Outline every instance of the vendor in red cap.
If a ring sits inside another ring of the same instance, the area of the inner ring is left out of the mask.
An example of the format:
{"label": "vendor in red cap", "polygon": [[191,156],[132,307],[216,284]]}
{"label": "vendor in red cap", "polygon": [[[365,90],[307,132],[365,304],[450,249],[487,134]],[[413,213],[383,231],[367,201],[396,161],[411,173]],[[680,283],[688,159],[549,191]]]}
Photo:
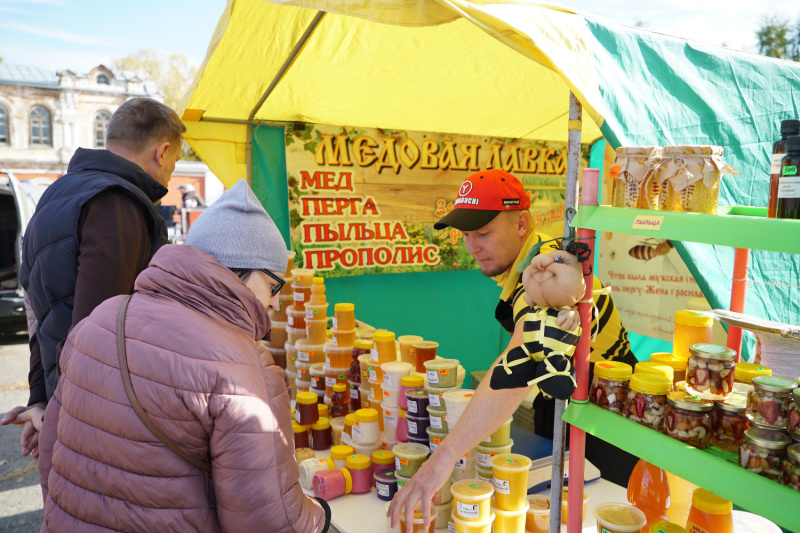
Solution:
{"label": "vendor in red cap", "polygon": [[[437,230],[450,226],[462,231],[467,251],[477,262],[482,273],[496,281],[502,289],[495,313],[496,319],[512,336],[507,349],[494,362],[487,373],[489,378],[508,353],[524,344],[524,326],[529,309],[522,281],[523,263],[538,255],[561,249],[561,242],[535,230],[529,210],[530,198],[518,179],[504,170],[490,169],[474,173],[460,185],[453,210],[434,225]],[[433,493],[441,487],[450,475],[456,462],[511,417],[533,387],[493,388],[488,379],[483,379],[459,421],[407,485],[395,495],[389,510],[393,525],[397,523],[400,513],[413,513],[416,506],[421,503],[424,517],[428,518]],[[592,323],[591,363],[609,360],[624,362],[634,367],[637,360],[631,352],[627,335],[613,302],[598,279],[594,277],[595,307]],[[586,457],[600,469],[603,477],[624,486],[637,458],[587,434]],[[554,401],[539,394],[534,403],[534,427],[536,434],[552,438]]]}

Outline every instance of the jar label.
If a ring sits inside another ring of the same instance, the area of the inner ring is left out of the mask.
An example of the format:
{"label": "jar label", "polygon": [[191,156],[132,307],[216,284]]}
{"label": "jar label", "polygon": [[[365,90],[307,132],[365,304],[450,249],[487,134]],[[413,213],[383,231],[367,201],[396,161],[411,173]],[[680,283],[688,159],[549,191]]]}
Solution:
{"label": "jar label", "polygon": [[429,393],[429,404],[432,406],[436,407],[440,407],[441,405],[440,397],[438,394],[434,393]]}
{"label": "jar label", "polygon": [[301,419],[299,409],[295,409],[294,416],[295,419],[299,424]]}
{"label": "jar label", "polygon": [[429,383],[438,384],[439,382],[439,376],[437,371],[435,370],[427,370],[427,375],[428,381]]}
{"label": "jar label", "polygon": [[294,292],[293,295],[293,300],[296,301],[304,301],[304,296],[302,292]]}
{"label": "jar label", "polygon": [[443,429],[442,418],[438,416],[431,416],[429,417],[430,421],[430,426],[436,429]]}
{"label": "jar label", "polygon": [[384,383],[383,388],[385,389],[389,389],[393,388],[392,383],[392,376],[389,374],[384,374]]}
{"label": "jar label", "polygon": [[614,179],[618,177],[620,173],[621,169],[621,165],[612,165],[610,169],[609,178]]}
{"label": "jar label", "polygon": [[[788,177],[784,174],[779,180],[778,189],[778,198],[800,198],[800,177]],[[787,166],[784,171],[788,168]]]}
{"label": "jar label", "polygon": [[438,443],[431,442],[430,441],[429,446],[431,453],[435,452],[439,445]]}
{"label": "jar label", "polygon": [[477,458],[478,464],[484,467],[491,467],[491,461],[490,463],[491,456],[494,454],[488,454],[480,452],[477,452]]}
{"label": "jar label", "polygon": [[398,422],[397,420],[398,416],[388,416],[384,415],[384,425],[390,427],[396,427]]}
{"label": "jar label", "polygon": [[325,379],[327,388],[328,387],[332,387],[331,388],[336,384],[336,378],[334,377],[326,377]]}
{"label": "jar label", "polygon": [[480,514],[480,508],[479,504],[470,504],[464,503],[460,501],[456,501],[457,507],[457,514],[461,517],[469,519],[475,519],[479,518]]}
{"label": "jar label", "polygon": [[359,399],[360,395],[358,389],[351,385],[350,395],[351,399],[355,399],[355,400]]}
{"label": "jar label", "polygon": [[376,369],[370,366],[369,368],[368,366],[369,375],[369,379],[374,382],[377,382],[377,373]]}
{"label": "jar label", "polygon": [[408,432],[415,435],[418,434],[418,426],[416,422],[414,421],[409,420],[408,423]]}
{"label": "jar label", "polygon": [[389,497],[390,495],[390,491],[389,486],[383,483],[377,482],[376,483],[376,487],[378,494],[385,497]]}
{"label": "jar label", "polygon": [[328,367],[332,367],[331,363],[330,356],[331,355],[327,354],[325,356],[325,362]]}
{"label": "jar label", "polygon": [[416,401],[409,401],[408,403],[408,407],[407,412],[409,413],[418,414],[417,403]]}
{"label": "jar label", "polygon": [[454,522],[450,521],[448,523],[448,533],[456,533],[455,525]]}
{"label": "jar label", "polygon": [[289,326],[293,326],[294,324],[294,317],[290,316],[288,316],[287,321]]}
{"label": "jar label", "polygon": [[371,348],[370,351],[370,355],[372,360],[377,362],[379,359],[378,350],[375,348]]}
{"label": "jar label", "polygon": [[303,351],[298,351],[297,354],[297,360],[304,362],[309,362],[311,357],[311,353]]}
{"label": "jar label", "polygon": [[342,443],[349,446],[351,443],[352,439],[351,435],[343,432],[341,436]]}
{"label": "jar label", "polygon": [[464,470],[466,469],[466,456],[461,458],[456,462],[454,467],[455,469]]}
{"label": "jar label", "polygon": [[338,345],[338,341],[336,336],[333,336],[331,340],[332,346],[337,347]]}
{"label": "jar label", "polygon": [[689,521],[688,523],[687,521],[687,533],[709,533],[709,531]]}
{"label": "jar label", "polygon": [[317,310],[306,309],[306,318],[308,319],[312,319],[314,318],[314,314],[317,313]]}
{"label": "jar label", "polygon": [[781,161],[785,154],[772,154],[771,159],[771,165],[770,174],[781,175]]}
{"label": "jar label", "polygon": [[495,491],[498,493],[508,495],[510,494],[509,480],[501,480],[495,477],[494,480]]}

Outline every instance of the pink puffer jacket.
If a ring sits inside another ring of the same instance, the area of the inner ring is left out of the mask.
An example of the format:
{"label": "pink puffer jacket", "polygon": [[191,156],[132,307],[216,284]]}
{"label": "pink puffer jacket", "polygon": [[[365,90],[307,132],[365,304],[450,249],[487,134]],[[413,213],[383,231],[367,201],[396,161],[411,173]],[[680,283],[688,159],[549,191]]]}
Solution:
{"label": "pink puffer jacket", "polygon": [[287,375],[259,343],[270,327],[267,311],[237,276],[204,252],[191,246],[168,245],[161,248],[137,280],[126,318],[127,355],[133,386],[140,403],[159,429],[191,455],[212,462],[211,477],[164,446],[143,424],[129,403],[121,377],[116,344],[116,319],[123,297],[113,297],[100,305],[70,333],[62,353],[60,382],[48,407],[40,439],[40,466],[46,497],[43,531],[208,532],[277,532],[318,533],[325,525],[324,511],[317,501],[304,495],[298,482],[298,469],[294,456]]}

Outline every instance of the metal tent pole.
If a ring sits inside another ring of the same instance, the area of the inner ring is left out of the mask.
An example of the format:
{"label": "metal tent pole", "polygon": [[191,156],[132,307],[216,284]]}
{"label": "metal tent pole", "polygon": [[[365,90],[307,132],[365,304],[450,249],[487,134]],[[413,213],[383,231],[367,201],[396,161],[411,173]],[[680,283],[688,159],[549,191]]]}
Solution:
{"label": "metal tent pole", "polygon": [[[564,237],[570,236],[570,223],[578,205],[578,176],[580,168],[581,134],[581,124],[582,106],[574,94],[570,91],[569,104],[568,147],[566,185]],[[566,404],[565,400],[555,400],[555,406],[553,436],[553,458],[551,488],[550,525],[550,533],[560,533],[562,503],[566,426],[562,419]]]}

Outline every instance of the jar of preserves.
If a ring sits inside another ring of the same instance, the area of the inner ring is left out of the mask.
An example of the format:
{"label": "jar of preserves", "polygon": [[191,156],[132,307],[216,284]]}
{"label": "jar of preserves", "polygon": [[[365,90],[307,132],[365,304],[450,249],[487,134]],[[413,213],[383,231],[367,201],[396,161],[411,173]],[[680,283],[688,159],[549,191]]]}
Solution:
{"label": "jar of preserves", "polygon": [[660,430],[666,411],[666,395],[671,389],[672,383],[668,378],[653,374],[633,374],[630,379],[630,387],[623,411],[623,416],[638,423],[656,430]]}
{"label": "jar of preserves", "polygon": [[314,450],[324,450],[330,448],[332,444],[332,432],[330,419],[322,416],[317,422],[311,425],[311,448]]}
{"label": "jar of preserves", "polygon": [[630,380],[632,373],[632,367],[625,363],[610,361],[604,361],[594,364],[594,375],[591,386],[589,400],[596,405],[615,413],[621,412],[627,398]]}
{"label": "jar of preserves", "polygon": [[746,416],[746,405],[741,403],[735,403],[730,400],[726,402],[715,402],[714,409],[711,413],[712,433],[710,443],[720,449],[734,453],[738,452],[744,437],[744,432],[750,427],[749,422]]}
{"label": "jar of preserves", "polygon": [[674,385],[686,379],[686,371],[688,363],[688,359],[680,358],[669,352],[656,352],[651,354],[650,361],[659,364],[669,366],[673,369],[673,383]]}
{"label": "jar of preserves", "polygon": [[355,419],[355,413],[350,413],[344,417],[345,419],[345,423],[341,438],[343,446],[344,445],[350,446],[352,439],[352,429],[354,425]]}
{"label": "jar of preserves", "polygon": [[753,388],[748,397],[748,405],[747,412],[748,416],[753,423],[759,426],[778,429],[786,429],[788,425],[789,409],[792,402],[792,392],[795,387],[794,380],[770,376],[759,376],[752,379]]}
{"label": "jar of preserves", "polygon": [[782,463],[786,454],[786,449],[792,441],[790,437],[781,431],[772,430],[761,428],[753,428],[745,431],[744,436],[744,441],[740,447],[739,454],[739,462],[740,466],[752,472],[776,481],[780,481],[782,474]]}
{"label": "jar of preserves", "polygon": [[675,357],[682,359],[688,359],[690,356],[690,348],[693,344],[704,343],[711,343],[713,336],[713,318],[701,312],[692,310],[677,310],[674,317],[675,326],[673,338],[673,353]]}
{"label": "jar of preserves", "polygon": [[663,155],[658,170],[654,172],[653,178],[667,189],[666,200],[663,209],[671,211],[716,214],[720,179],[724,174],[739,175],[736,171],[722,160],[723,148],[719,146],[705,145],[680,145],[664,147]]}
{"label": "jar of preserves", "polygon": [[729,398],[733,391],[736,351],[724,346],[709,344],[695,344],[690,347],[691,356],[688,361],[686,383],[687,392],[710,400],[723,401]]}
{"label": "jar of preserves", "polygon": [[734,392],[737,392],[747,394],[753,389],[752,384],[752,378],[760,376],[771,376],[772,372],[770,368],[757,364],[738,362],[735,370],[734,385]]}
{"label": "jar of preserves", "polygon": [[[648,207],[645,190],[645,181],[653,174],[662,151],[662,147],[654,146],[633,146],[631,147],[618,147],[613,165],[611,167],[611,176],[613,180],[612,195],[612,206],[617,207],[642,208],[658,209],[658,202]],[[654,194],[655,198],[658,199],[658,194]]]}
{"label": "jar of preserves", "polygon": [[787,454],[782,464],[782,484],[796,491],[800,491],[800,443],[791,444],[787,449]]}
{"label": "jar of preserves", "polygon": [[662,430],[666,435],[700,449],[706,448],[710,441],[712,431],[710,414],[714,406],[714,402],[690,395],[685,392],[669,392],[667,396],[667,407]]}
{"label": "jar of preserves", "polygon": [[792,401],[789,406],[788,429],[789,433],[796,439],[800,440],[800,387],[793,389],[792,397]]}
{"label": "jar of preserves", "polygon": [[329,411],[332,418],[341,417],[346,416],[349,412],[349,408],[350,398],[345,385],[341,383],[336,383],[333,387],[331,398],[331,404]]}

